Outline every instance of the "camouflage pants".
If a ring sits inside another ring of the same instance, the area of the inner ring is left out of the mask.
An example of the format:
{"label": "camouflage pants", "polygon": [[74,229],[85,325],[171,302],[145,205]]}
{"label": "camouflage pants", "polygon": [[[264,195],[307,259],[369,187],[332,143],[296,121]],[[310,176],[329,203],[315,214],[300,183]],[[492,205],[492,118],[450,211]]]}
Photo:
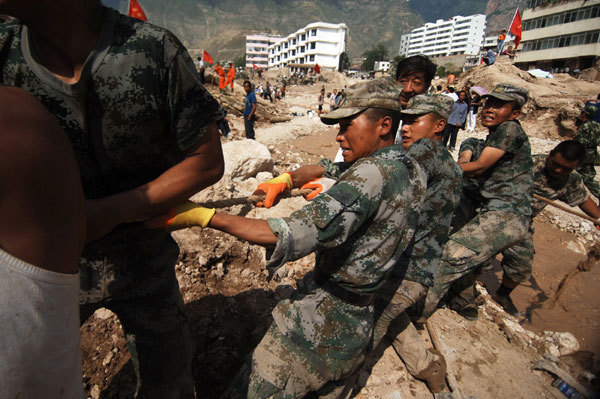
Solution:
{"label": "camouflage pants", "polygon": [[[184,304],[175,275],[174,266],[178,256],[178,247],[167,237],[140,237],[137,243],[121,242],[118,247],[108,244],[113,248],[122,248],[119,252],[111,251],[111,262],[102,256],[102,250],[93,244],[87,247],[80,259],[79,266],[81,280],[80,303],[80,314],[82,323],[98,308],[105,307],[113,311],[118,317],[124,330],[137,378],[136,396],[144,398],[194,398],[194,384],[191,368],[193,349],[190,336],[189,323],[184,310]],[[135,244],[137,254],[130,251]]]}
{"label": "camouflage pants", "polygon": [[294,342],[288,337],[281,333],[274,322],[270,328],[236,376],[229,390],[221,399],[297,399],[306,397],[311,394],[310,398],[333,399],[338,397],[345,387],[346,381],[361,363],[364,357],[362,353],[353,359],[336,359],[324,354],[318,354]]}
{"label": "camouflage pants", "polygon": [[595,180],[596,172],[594,164],[584,164],[586,165],[581,165],[577,167],[577,171],[582,177],[585,185],[589,190],[593,196],[600,200],[600,182]]}
{"label": "camouflage pants", "polygon": [[[479,266],[485,263],[498,253],[504,251],[526,239],[529,229],[531,218],[504,211],[492,211],[479,214],[465,225],[458,231],[452,234],[444,249],[438,274],[435,279],[433,287],[429,291],[426,298],[425,316],[432,314],[441,298],[447,293],[453,282],[475,270]],[[508,272],[515,276],[523,274],[517,270]],[[506,267],[521,266],[514,263],[506,263]]]}
{"label": "camouflage pants", "polygon": [[427,348],[405,311],[426,296],[428,288],[418,283],[397,278],[392,276],[381,289],[375,302],[375,324],[373,336],[373,348],[380,351],[384,348],[378,348],[386,335],[392,339],[392,345],[397,355],[401,358],[410,374],[414,376],[419,374],[433,362],[435,356]]}

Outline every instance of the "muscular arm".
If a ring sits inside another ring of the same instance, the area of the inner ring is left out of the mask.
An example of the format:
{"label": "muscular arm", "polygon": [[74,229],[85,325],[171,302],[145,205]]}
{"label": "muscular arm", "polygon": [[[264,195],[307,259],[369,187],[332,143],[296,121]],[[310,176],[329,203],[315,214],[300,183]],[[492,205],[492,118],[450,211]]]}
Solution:
{"label": "muscular arm", "polygon": [[182,203],[195,193],[217,182],[222,176],[224,168],[222,151],[216,123],[212,122],[209,126],[206,133],[197,145],[187,152],[184,160],[166,171],[156,179],[144,185],[129,191],[99,199],[86,201],[86,205],[88,217],[88,242],[98,239],[105,235],[118,225],[124,223],[144,220],[155,214],[163,213]]}
{"label": "muscular arm", "polygon": [[462,168],[464,176],[472,176],[479,175],[483,173],[495,164],[505,153],[505,151],[492,147],[485,147],[480,157],[476,161],[464,163],[460,163],[460,167]]}
{"label": "muscular arm", "polygon": [[219,230],[254,244],[260,245],[266,247],[274,247],[277,243],[277,236],[271,230],[268,225],[267,221],[258,219],[253,219],[232,215],[220,213],[216,213],[209,223],[209,227]]}
{"label": "muscular arm", "polygon": [[579,204],[580,209],[588,215],[596,219],[600,219],[600,209],[590,197],[588,197],[586,201],[580,205]]}
{"label": "muscular arm", "polygon": [[293,185],[296,188],[302,187],[305,184],[311,180],[322,177],[325,172],[325,167],[318,165],[307,165],[299,168],[293,171],[289,172],[292,177]]}

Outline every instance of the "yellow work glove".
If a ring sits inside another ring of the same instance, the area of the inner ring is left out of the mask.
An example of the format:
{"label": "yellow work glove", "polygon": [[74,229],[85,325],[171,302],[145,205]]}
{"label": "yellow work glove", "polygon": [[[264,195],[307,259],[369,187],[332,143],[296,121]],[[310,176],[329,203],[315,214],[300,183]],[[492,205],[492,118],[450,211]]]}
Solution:
{"label": "yellow work glove", "polygon": [[186,201],[185,203],[173,209],[167,214],[155,216],[146,222],[146,227],[153,229],[162,228],[168,231],[173,231],[196,226],[203,228],[207,226],[214,215],[216,211],[214,208],[206,208],[198,205],[190,201]]}
{"label": "yellow work glove", "polygon": [[305,197],[308,200],[312,200],[322,192],[326,191],[334,185],[336,181],[330,178],[323,177],[321,178],[313,179],[302,186],[301,189],[312,189],[313,191]]}
{"label": "yellow work glove", "polygon": [[286,172],[264,183],[259,184],[253,194],[266,194],[265,200],[257,203],[256,206],[270,208],[279,200],[279,196],[292,188],[293,184],[291,175],[287,172]]}

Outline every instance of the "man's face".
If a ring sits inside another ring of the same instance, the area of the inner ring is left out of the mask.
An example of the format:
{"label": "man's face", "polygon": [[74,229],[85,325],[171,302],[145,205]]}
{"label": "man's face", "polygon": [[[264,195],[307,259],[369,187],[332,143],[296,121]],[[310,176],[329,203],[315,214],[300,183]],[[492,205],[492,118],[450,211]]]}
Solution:
{"label": "man's face", "polygon": [[497,126],[506,121],[515,119],[520,115],[520,110],[514,110],[512,102],[505,101],[494,97],[488,97],[486,100],[482,110],[482,116],[481,121],[483,126],[488,127],[492,127]]}
{"label": "man's face", "polygon": [[368,156],[375,152],[379,147],[379,135],[377,131],[377,123],[371,121],[362,111],[357,117],[343,119],[339,121],[340,129],[336,138],[342,150],[342,155],[346,163],[351,163],[357,160]]}
{"label": "man's face", "polygon": [[466,93],[464,92],[460,92],[459,95],[459,102],[461,102],[461,103],[465,101],[466,97]]}
{"label": "man's face", "polygon": [[401,103],[402,109],[406,107],[408,101],[415,95],[422,94],[426,92],[429,86],[425,80],[425,72],[421,71],[414,72],[410,72],[406,73],[400,75],[397,81],[404,86],[401,95]]}
{"label": "man's face", "polygon": [[553,155],[549,154],[547,158],[544,170],[547,175],[551,177],[557,178],[569,175],[573,170],[575,170],[579,163],[579,161],[570,161],[564,158],[560,152],[557,152]]}
{"label": "man's face", "polygon": [[408,149],[413,143],[422,138],[441,139],[440,135],[435,133],[439,133],[445,128],[445,120],[441,119],[442,123],[439,118],[434,112],[422,115],[409,115],[405,114],[403,115],[401,132],[403,148]]}
{"label": "man's face", "polygon": [[251,88],[249,84],[247,83],[243,85],[243,87],[246,93],[249,94],[251,90]]}

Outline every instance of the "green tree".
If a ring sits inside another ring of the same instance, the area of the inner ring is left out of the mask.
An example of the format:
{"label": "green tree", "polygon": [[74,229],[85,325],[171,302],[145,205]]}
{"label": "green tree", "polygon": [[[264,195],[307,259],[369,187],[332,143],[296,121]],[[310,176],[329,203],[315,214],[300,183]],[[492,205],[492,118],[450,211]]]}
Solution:
{"label": "green tree", "polygon": [[234,65],[236,68],[239,67],[245,67],[246,65],[246,57],[245,53],[235,58],[234,59]]}
{"label": "green tree", "polygon": [[377,44],[374,48],[368,50],[363,53],[363,59],[362,68],[368,71],[372,71],[374,69],[374,65],[376,61],[388,61],[388,51],[386,47],[382,44]]}
{"label": "green tree", "polygon": [[342,72],[346,70],[350,67],[350,61],[348,56],[346,52],[343,52],[340,56],[339,68],[338,68],[340,72]]}

